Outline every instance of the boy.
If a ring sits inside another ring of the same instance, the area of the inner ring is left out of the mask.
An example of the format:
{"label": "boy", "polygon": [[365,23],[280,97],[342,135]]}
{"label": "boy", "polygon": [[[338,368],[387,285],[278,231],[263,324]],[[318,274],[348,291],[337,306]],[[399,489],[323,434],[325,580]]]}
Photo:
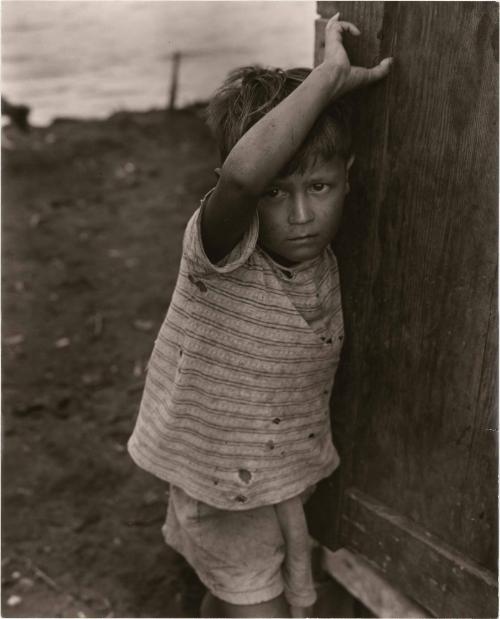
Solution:
{"label": "boy", "polygon": [[338,227],[352,163],[349,128],[341,109],[330,104],[343,93],[386,76],[390,58],[371,69],[351,67],[342,43],[342,33],[360,34],[355,25],[340,21],[338,13],[326,26],[324,62],[313,70],[267,70],[251,67],[234,72],[212,101],[208,114],[219,143],[223,162],[216,187],[207,195],[186,228],[179,276],[168,313],[155,344],[137,425],[129,442],[129,452],[138,465],[172,484],[164,533],[166,540],[190,562],[209,591],[201,608],[205,616],[252,617],[305,616],[315,599],[310,564],[308,535],[302,504],[314,485],[338,466],[338,456],[330,437],[329,398],[342,344],[343,327],[337,266],[329,245]]}

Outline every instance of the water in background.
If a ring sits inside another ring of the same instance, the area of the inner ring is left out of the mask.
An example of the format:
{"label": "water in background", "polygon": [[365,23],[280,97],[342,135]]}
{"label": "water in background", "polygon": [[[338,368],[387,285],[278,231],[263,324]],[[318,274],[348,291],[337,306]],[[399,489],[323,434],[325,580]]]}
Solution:
{"label": "water in background", "polygon": [[152,2],[144,0],[126,1],[77,1],[13,0],[2,2],[2,93],[14,103],[25,103],[33,108],[30,119],[33,124],[45,124],[57,116],[102,117],[121,109],[140,110],[166,106],[171,68],[170,57],[175,50],[183,52],[178,97],[178,105],[206,99],[231,68],[252,63],[285,67],[296,66],[312,66],[316,2],[267,1],[257,2],[216,1]]}

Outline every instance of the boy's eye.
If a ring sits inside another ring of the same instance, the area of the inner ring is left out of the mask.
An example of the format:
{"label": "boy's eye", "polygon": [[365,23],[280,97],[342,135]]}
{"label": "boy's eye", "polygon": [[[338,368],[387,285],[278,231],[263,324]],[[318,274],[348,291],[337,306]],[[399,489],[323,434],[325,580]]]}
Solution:
{"label": "boy's eye", "polygon": [[314,183],[311,185],[311,189],[315,192],[322,192],[326,191],[329,187],[330,186],[325,183],[321,182],[317,182],[319,183]]}
{"label": "boy's eye", "polygon": [[275,198],[279,197],[282,193],[282,191],[277,187],[273,187],[266,191],[266,192],[263,197],[270,198]]}

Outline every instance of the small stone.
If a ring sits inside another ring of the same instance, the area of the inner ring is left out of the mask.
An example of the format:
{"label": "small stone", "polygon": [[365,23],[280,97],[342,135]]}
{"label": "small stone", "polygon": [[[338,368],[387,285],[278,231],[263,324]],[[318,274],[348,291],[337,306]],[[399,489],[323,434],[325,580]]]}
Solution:
{"label": "small stone", "polygon": [[34,581],[31,579],[27,577],[24,577],[19,580],[19,583],[23,588],[28,589],[33,587],[34,585]]}
{"label": "small stone", "polygon": [[15,346],[20,344],[24,342],[25,337],[21,334],[17,334],[15,335],[9,336],[5,338],[5,343],[10,346]]}
{"label": "small stone", "polygon": [[69,337],[60,337],[54,344],[57,349],[62,349],[68,347],[71,343],[71,341]]}
{"label": "small stone", "polygon": [[25,283],[22,281],[16,281],[14,284],[14,288],[16,292],[23,292],[25,289]]}
{"label": "small stone", "polygon": [[90,386],[95,385],[99,383],[101,379],[100,375],[97,373],[85,373],[81,376],[81,380],[84,385]]}
{"label": "small stone", "polygon": [[14,571],[11,573],[11,577],[13,580],[17,580],[21,578],[21,573],[18,571]]}
{"label": "small stone", "polygon": [[144,370],[142,364],[140,360],[136,360],[134,364],[133,373],[134,377],[138,378],[142,375]]}
{"label": "small stone", "polygon": [[30,227],[33,228],[37,228],[41,221],[41,215],[38,213],[34,213],[30,216],[29,223]]}
{"label": "small stone", "polygon": [[125,266],[130,269],[136,267],[138,264],[138,259],[136,258],[130,257],[132,258],[127,258],[125,261]]}
{"label": "small stone", "polygon": [[16,595],[11,595],[7,600],[7,604],[9,607],[13,607],[17,606],[22,603],[22,599],[20,596]]}
{"label": "small stone", "polygon": [[149,331],[151,330],[153,326],[153,320],[136,319],[133,324],[136,329],[142,331]]}

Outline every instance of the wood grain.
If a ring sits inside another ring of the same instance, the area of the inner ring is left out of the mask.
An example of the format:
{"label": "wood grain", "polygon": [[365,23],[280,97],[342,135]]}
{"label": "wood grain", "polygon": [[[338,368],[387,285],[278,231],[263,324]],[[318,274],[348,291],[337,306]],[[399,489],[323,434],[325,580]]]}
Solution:
{"label": "wood grain", "polygon": [[350,491],[348,496],[344,518],[352,548],[369,556],[370,562],[390,582],[395,583],[399,591],[418,600],[425,600],[425,606],[435,617],[498,617],[498,593],[497,580],[494,575],[455,550],[402,516],[393,512],[358,491]]}
{"label": "wood grain", "polygon": [[429,612],[425,610],[392,586],[388,580],[382,576],[380,572],[367,562],[363,557],[343,548],[333,552],[323,547],[323,568],[333,579],[341,584],[354,596],[358,599],[378,617],[391,618],[389,617],[421,618],[430,616]]}
{"label": "wood grain", "polygon": [[[333,549],[350,540],[354,529],[346,522],[340,540],[336,526],[343,508],[338,496],[349,485],[403,519],[481,569],[494,573],[497,565],[497,304],[498,221],[497,210],[498,162],[498,6],[492,3],[389,2],[319,2],[318,11],[325,18],[340,10],[341,17],[359,25],[364,35],[358,40],[345,39],[351,61],[369,66],[390,53],[396,60],[389,79],[350,97],[354,115],[356,159],[351,181],[352,189],[335,247],[340,267],[346,326],[346,342],[332,400],[332,425],[343,456],[342,472],[328,490],[335,488],[337,497],[324,491],[315,501],[324,503],[323,523],[331,516],[329,531],[320,533],[322,542]],[[469,579],[467,596],[490,609],[493,593]],[[357,549],[368,557],[377,550],[365,537],[357,535]],[[425,552],[418,562],[409,563],[416,584],[419,569],[430,569]],[[417,590],[423,605],[432,591],[429,580]],[[454,609],[449,592],[441,597],[445,614]],[[318,22],[317,57],[320,61],[323,22]],[[439,574],[444,567],[438,563],[429,565]],[[453,571],[450,582],[441,584],[453,589]]]}

